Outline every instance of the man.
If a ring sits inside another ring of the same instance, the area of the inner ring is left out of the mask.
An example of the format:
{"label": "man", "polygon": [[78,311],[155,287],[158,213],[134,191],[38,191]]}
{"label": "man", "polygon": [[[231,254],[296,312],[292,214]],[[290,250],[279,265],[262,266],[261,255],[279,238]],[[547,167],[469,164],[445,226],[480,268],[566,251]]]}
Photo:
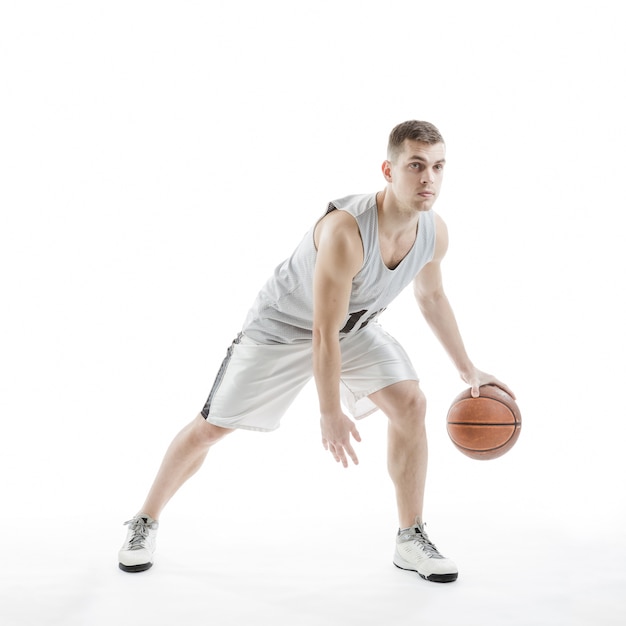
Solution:
{"label": "man", "polygon": [[415,571],[428,581],[443,582],[455,581],[459,573],[454,562],[442,556],[423,530],[422,513],[427,460],[425,421],[425,399],[410,360],[400,345],[378,325],[377,317],[411,281],[421,312],[475,396],[483,384],[494,384],[513,393],[494,377],[477,369],[468,357],[451,308],[443,289],[440,264],[449,243],[444,221],[431,210],[440,192],[445,162],[445,144],[438,130],[428,122],[410,121],[397,126],[390,133],[387,158],[381,167],[387,186],[379,193],[347,197],[330,203],[327,212],[308,233],[289,259],[279,265],[254,302],[241,333],[230,347],[202,412],[173,439],[141,511],[130,521],[127,539],[119,554],[120,568],[131,573],[151,568],[160,512],[182,484],[200,468],[210,447],[237,428],[265,431],[274,430],[300,390],[314,376],[320,404],[322,443],[336,461],[348,468],[349,461],[359,464],[352,442],[361,440],[355,424],[342,410],[342,401],[356,420],[380,408],[388,419],[388,469],[396,491],[399,527],[393,561],[400,568]]}

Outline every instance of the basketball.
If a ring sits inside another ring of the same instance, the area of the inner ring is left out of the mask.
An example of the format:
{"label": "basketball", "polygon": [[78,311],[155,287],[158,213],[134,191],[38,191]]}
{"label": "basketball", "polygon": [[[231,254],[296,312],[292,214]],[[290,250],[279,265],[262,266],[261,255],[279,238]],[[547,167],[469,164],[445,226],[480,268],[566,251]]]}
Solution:
{"label": "basketball", "polygon": [[470,389],[465,390],[454,399],[447,416],[447,428],[448,434],[454,445],[464,454],[472,459],[487,460],[494,459],[501,456],[511,449],[519,437],[521,429],[521,413],[514,399],[500,388],[492,385],[480,386],[480,397],[472,398]]}

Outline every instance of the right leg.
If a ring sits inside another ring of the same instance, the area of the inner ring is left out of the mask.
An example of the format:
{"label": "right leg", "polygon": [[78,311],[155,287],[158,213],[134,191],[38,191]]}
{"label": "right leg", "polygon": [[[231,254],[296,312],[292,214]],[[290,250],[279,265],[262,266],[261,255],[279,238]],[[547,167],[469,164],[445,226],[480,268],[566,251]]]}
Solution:
{"label": "right leg", "polygon": [[162,510],[171,498],[178,490],[202,465],[210,447],[232,431],[212,424],[206,421],[201,413],[196,418],[178,433],[167,450],[157,475],[140,512],[158,520]]}
{"label": "right leg", "polygon": [[[174,438],[168,449],[152,486],[140,512],[125,524],[130,526],[126,541],[119,553],[119,567],[128,572],[138,572],[151,568],[159,516],[167,503],[178,490],[201,466],[210,447],[236,428],[246,428],[259,431],[271,431],[278,427],[282,416],[300,390],[311,377],[310,344],[304,344],[260,344],[240,335],[230,347],[202,412]],[[218,426],[210,422],[217,422],[225,426]]]}
{"label": "right leg", "polygon": [[191,477],[201,466],[210,447],[233,430],[216,426],[207,422],[201,413],[177,435],[169,446],[147,498],[140,512],[125,524],[129,526],[127,538],[118,555],[120,569],[129,572],[139,572],[149,569],[152,565],[159,515],[167,503],[187,479]]}

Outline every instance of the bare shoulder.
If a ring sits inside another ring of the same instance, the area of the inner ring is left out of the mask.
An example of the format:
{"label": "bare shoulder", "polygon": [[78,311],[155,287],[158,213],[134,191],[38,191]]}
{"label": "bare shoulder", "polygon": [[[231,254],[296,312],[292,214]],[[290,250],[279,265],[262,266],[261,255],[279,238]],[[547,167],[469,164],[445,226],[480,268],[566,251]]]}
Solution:
{"label": "bare shoulder", "polygon": [[320,256],[334,262],[341,262],[341,266],[345,264],[352,268],[360,269],[363,262],[363,247],[359,229],[355,218],[347,212],[339,210],[334,210],[320,219],[315,228],[314,235],[315,246],[318,252],[318,261]]}
{"label": "bare shoulder", "polygon": [[334,210],[319,220],[315,228],[315,244],[318,249],[322,243],[359,245],[357,247],[362,247],[359,228],[355,218],[350,214],[345,211],[339,210]]}

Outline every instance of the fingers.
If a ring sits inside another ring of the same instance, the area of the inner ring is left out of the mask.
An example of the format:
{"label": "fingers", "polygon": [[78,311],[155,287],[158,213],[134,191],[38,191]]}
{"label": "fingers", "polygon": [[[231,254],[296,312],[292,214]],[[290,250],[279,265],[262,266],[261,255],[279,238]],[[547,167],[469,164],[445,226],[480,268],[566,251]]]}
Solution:
{"label": "fingers", "polygon": [[359,465],[359,460],[356,455],[350,444],[346,446],[342,446],[341,444],[336,444],[338,445],[331,446],[331,451],[334,458],[337,463],[341,463],[344,467],[348,467],[348,459],[346,456],[346,452],[348,453],[348,457],[350,457],[355,465]]}
{"label": "fingers", "polygon": [[[342,464],[345,469],[349,466],[348,459],[351,459],[354,465],[359,465],[359,460],[352,446],[349,441],[346,443],[334,442],[329,442],[324,438],[322,441],[324,448],[330,452],[335,460],[337,462]],[[356,441],[361,442],[361,437],[355,427],[351,432]]]}
{"label": "fingers", "polygon": [[350,458],[355,465],[359,464],[358,458],[351,444],[351,435],[357,443],[361,441],[360,435],[354,423],[346,416],[342,413],[336,414],[321,415],[322,444],[325,450],[329,451],[337,462],[348,468]]}
{"label": "fingers", "polygon": [[[354,465],[358,465],[359,461],[357,456],[351,445],[348,442],[348,445],[344,448],[345,450],[348,454]],[[342,459],[344,467],[348,466],[347,460],[344,455],[344,459]]]}
{"label": "fingers", "polygon": [[508,386],[498,379],[492,376],[487,384],[495,385],[496,386],[504,391],[514,399],[516,399],[515,395],[511,389]]}
{"label": "fingers", "polygon": [[337,444],[330,444],[329,449],[336,462],[340,462],[345,469],[349,466],[348,459],[349,457],[355,465],[359,464],[358,458],[351,445],[349,444],[345,445]]}
{"label": "fingers", "polygon": [[340,462],[340,457],[337,452],[334,444],[328,442],[326,438],[322,438],[322,444],[325,450],[329,451],[332,455],[336,462]]}
{"label": "fingers", "polygon": [[488,382],[476,382],[471,385],[471,397],[475,398],[479,397],[480,393],[480,386],[485,385],[493,385],[498,387],[504,391],[514,399],[516,399],[514,392],[505,384],[494,377],[491,377]]}
{"label": "fingers", "polygon": [[514,399],[516,399],[516,397],[514,393],[507,385],[496,379],[495,384],[504,391],[508,394]]}

